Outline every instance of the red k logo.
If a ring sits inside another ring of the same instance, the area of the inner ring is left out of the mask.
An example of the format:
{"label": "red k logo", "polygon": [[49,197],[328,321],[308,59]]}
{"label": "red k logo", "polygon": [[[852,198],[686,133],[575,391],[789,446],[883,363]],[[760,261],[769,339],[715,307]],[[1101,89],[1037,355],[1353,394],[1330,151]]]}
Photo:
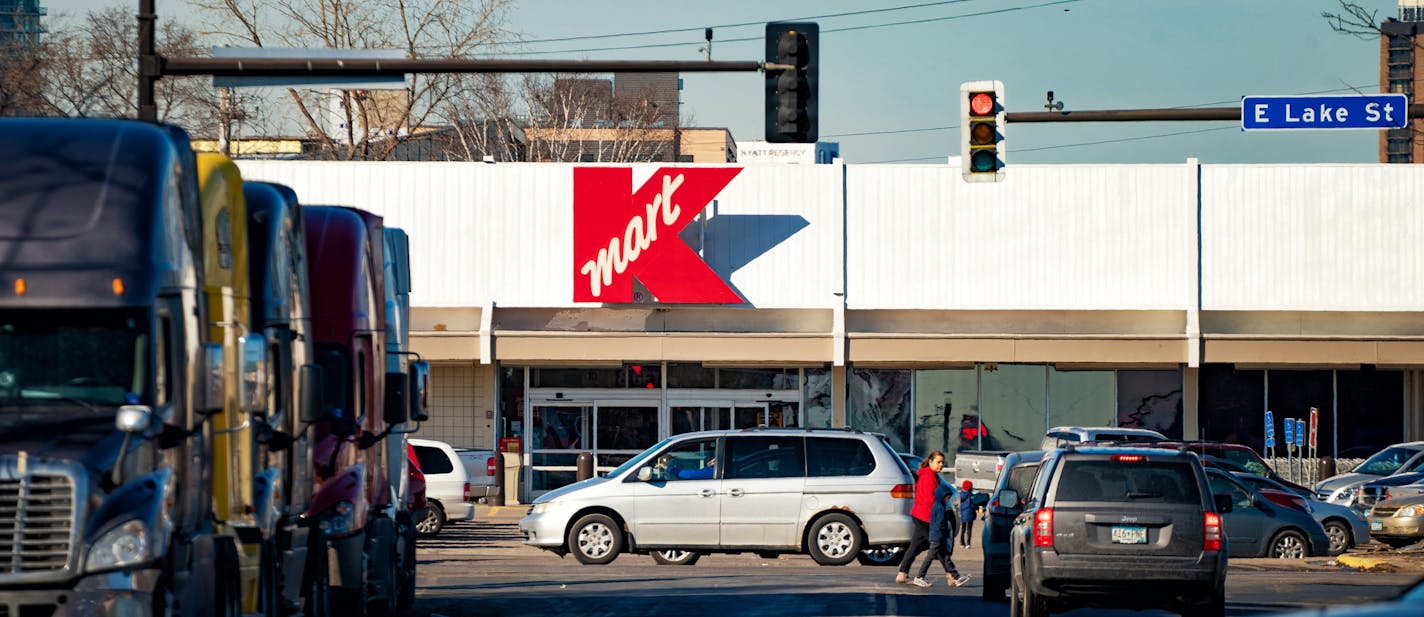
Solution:
{"label": "red k logo", "polygon": [[632,168],[574,168],[574,300],[582,302],[632,302],[635,276],[661,303],[742,303],[741,299],[678,235],[739,172],[739,168],[660,168],[635,193],[632,189]]}

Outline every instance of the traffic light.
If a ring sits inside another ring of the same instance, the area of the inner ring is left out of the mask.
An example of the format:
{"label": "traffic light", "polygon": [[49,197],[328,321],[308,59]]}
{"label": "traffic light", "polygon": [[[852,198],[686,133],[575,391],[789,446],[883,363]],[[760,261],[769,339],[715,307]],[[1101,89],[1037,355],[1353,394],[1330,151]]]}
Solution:
{"label": "traffic light", "polygon": [[766,56],[768,65],[782,65],[790,68],[767,66],[765,73],[766,95],[765,138],[768,142],[787,143],[815,143],[818,137],[817,126],[817,76],[818,70],[817,51],[818,25],[813,22],[773,22],[766,25]]}
{"label": "traffic light", "polygon": [[1003,101],[1003,84],[998,81],[964,82],[961,86],[961,130],[962,140],[961,164],[963,179],[968,182],[995,182],[1003,179],[1005,163],[1005,146],[1004,142],[1005,112]]}

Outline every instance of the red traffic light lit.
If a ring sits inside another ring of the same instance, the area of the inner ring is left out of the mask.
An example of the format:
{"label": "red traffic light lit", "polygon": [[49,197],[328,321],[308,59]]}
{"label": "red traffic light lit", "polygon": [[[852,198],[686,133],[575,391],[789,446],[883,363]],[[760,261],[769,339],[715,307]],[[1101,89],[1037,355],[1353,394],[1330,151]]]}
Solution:
{"label": "red traffic light lit", "polygon": [[987,92],[976,92],[970,94],[969,101],[969,106],[970,114],[976,116],[984,116],[993,115],[996,107],[993,93]]}

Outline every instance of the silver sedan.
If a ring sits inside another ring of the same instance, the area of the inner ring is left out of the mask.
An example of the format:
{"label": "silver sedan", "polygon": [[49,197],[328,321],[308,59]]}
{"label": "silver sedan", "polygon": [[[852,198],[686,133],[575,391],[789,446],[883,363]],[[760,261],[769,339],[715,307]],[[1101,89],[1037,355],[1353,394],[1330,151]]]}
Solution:
{"label": "silver sedan", "polygon": [[[1358,511],[1344,505],[1318,500],[1307,500],[1307,506],[1311,515],[1321,524],[1330,540],[1330,555],[1341,554],[1350,548],[1371,542],[1368,523]],[[1234,476],[1256,489],[1270,489],[1289,492],[1288,488],[1269,478],[1255,474],[1233,473]]]}

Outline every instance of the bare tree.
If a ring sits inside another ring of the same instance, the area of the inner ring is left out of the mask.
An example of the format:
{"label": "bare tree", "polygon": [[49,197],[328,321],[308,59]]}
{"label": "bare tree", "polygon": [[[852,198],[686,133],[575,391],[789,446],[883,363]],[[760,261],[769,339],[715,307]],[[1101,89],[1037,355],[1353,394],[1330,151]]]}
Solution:
{"label": "bare tree", "polygon": [[1326,11],[1320,13],[1334,31],[1355,36],[1366,39],[1374,39],[1381,35],[1378,18],[1378,11],[1367,9],[1355,2],[1344,0],[1340,0],[1341,10],[1337,13]]}
{"label": "bare tree", "polygon": [[524,81],[524,99],[529,112],[527,134],[529,158],[534,161],[580,161],[623,162],[669,160],[675,158],[678,130],[677,126],[658,126],[661,117],[650,90],[614,95],[611,81],[571,75],[546,76],[530,75]]}
{"label": "bare tree", "polygon": [[523,123],[514,112],[519,106],[519,92],[507,76],[498,74],[461,75],[455,82],[458,89],[452,90],[448,105],[441,106],[438,111],[439,119],[449,127],[441,137],[437,147],[446,160],[478,161],[487,156],[496,161],[519,161],[527,158],[524,143]]}
{"label": "bare tree", "polygon": [[[504,36],[503,23],[509,0],[193,0],[210,18],[210,33],[224,41],[241,45],[344,49],[400,49],[411,58],[456,58],[469,56]],[[409,77],[407,90],[389,93],[346,90],[326,91],[287,89],[287,94],[308,135],[322,143],[322,158],[348,159],[367,158],[382,160],[391,157],[402,144],[418,134],[432,118],[460,115],[449,109],[454,94],[465,90],[471,83],[456,76],[416,74]]]}

